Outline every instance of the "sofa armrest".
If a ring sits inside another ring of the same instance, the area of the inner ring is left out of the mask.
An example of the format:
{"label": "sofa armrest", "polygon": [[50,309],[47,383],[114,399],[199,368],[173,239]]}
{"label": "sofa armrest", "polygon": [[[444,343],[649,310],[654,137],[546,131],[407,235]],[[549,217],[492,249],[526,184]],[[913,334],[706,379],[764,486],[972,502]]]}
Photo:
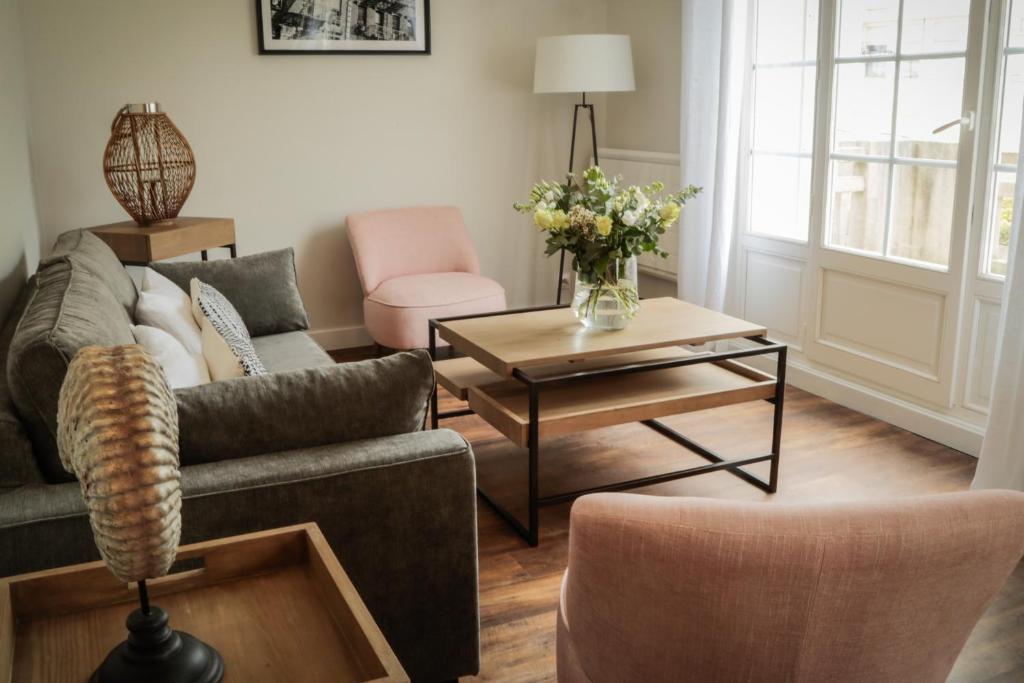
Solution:
{"label": "sofa armrest", "polygon": [[424,351],[402,352],[379,359],[213,382],[208,384],[175,390],[178,407],[181,463],[187,465],[417,431],[422,429],[428,400],[433,386],[433,368],[429,357]]}
{"label": "sofa armrest", "polygon": [[236,258],[211,261],[155,262],[148,266],[173,281],[187,293],[190,291],[189,283],[192,278],[199,278],[219,291],[233,304],[253,337],[308,329],[308,318],[298,288],[293,249],[289,248]]}

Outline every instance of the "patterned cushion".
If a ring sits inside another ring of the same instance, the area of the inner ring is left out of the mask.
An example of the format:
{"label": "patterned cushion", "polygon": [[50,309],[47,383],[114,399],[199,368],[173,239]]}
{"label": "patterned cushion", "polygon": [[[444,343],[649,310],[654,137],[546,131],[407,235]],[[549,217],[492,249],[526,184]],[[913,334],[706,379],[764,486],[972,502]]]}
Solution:
{"label": "patterned cushion", "polygon": [[193,309],[202,332],[202,348],[213,380],[268,374],[256,353],[248,330],[235,308],[218,290],[194,277],[190,282]]}

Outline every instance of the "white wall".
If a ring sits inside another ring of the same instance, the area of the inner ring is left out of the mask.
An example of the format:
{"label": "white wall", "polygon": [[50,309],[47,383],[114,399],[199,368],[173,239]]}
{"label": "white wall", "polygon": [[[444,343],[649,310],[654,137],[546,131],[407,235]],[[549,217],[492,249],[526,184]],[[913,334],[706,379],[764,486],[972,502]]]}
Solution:
{"label": "white wall", "polygon": [[614,94],[607,97],[605,134],[600,143],[604,147],[675,154],[679,152],[682,42],[682,0],[609,0],[607,32],[631,35],[637,88],[635,92]]}
{"label": "white wall", "polygon": [[0,217],[0,324],[4,320],[13,301],[25,280],[27,273],[34,270],[38,259],[39,245],[38,226],[32,188],[28,151],[27,126],[27,96],[24,79],[21,36],[18,27],[18,8],[15,0],[0,0],[0,206],[2,210]]}
{"label": "white wall", "polygon": [[[682,32],[682,0],[609,0],[607,32],[631,35],[637,88],[635,92],[608,94],[602,121],[604,125],[600,145],[606,148],[679,154],[680,139]],[[676,296],[677,286],[674,282],[641,273],[639,285],[641,295],[645,297]],[[671,253],[669,258],[676,258],[676,245],[664,245]],[[683,182],[701,184],[698,180],[684,177]]]}
{"label": "white wall", "polygon": [[344,218],[350,211],[445,202],[462,206],[485,271],[506,286],[511,304],[521,305],[553,297],[553,263],[541,261],[541,245],[528,220],[511,211],[537,177],[559,177],[567,152],[572,96],[534,96],[531,87],[535,38],[540,35],[605,31],[609,0],[434,0],[431,4],[432,56],[258,55],[253,0],[89,0],[21,0],[21,10],[31,110],[32,157],[43,243],[49,246],[61,231],[127,218],[105,186],[100,165],[112,118],[123,103],[158,100],[190,141],[198,159],[197,183],[182,215],[234,216],[242,255],[292,245],[296,249],[301,290],[315,328],[330,347],[360,342],[361,295],[344,232]]}

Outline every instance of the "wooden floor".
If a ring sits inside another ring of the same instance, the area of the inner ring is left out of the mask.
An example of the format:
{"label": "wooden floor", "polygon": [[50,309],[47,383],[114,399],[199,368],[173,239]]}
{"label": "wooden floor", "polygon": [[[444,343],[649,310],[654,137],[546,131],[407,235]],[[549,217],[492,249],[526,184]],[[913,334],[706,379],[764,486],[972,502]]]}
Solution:
{"label": "wooden floor", "polygon": [[[780,488],[776,495],[766,494],[727,473],[720,472],[635,490],[649,495],[698,496],[771,502],[870,499],[968,489],[975,466],[974,458],[792,387],[787,391]],[[554,681],[554,623],[561,578],[566,564],[569,504],[541,509],[541,546],[530,549],[483,501],[479,504],[480,581],[482,666],[479,676],[462,681]],[[657,473],[706,462],[638,423],[549,440],[541,447],[541,495]],[[978,625],[948,680],[963,683],[1024,681],[1024,564],[1020,565]],[[760,402],[694,413],[664,420],[699,442],[726,455],[760,454],[770,449],[771,405]],[[509,506],[525,510],[525,451],[514,447],[475,415],[449,420],[443,425],[461,432],[471,442],[477,456],[479,483]],[[460,406],[450,395],[442,402],[442,411]],[[357,360],[362,352],[337,354],[339,360]]]}

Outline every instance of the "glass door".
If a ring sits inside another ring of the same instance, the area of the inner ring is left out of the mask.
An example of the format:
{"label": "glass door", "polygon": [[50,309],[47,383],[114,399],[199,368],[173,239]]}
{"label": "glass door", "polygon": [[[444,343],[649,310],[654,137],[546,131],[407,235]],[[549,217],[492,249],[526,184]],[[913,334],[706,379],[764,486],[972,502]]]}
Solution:
{"label": "glass door", "polygon": [[969,224],[976,114],[986,3],[982,0],[841,0],[823,3],[822,22],[832,30],[822,31],[819,58],[823,73],[818,92],[816,163],[817,200],[812,207],[812,222],[821,229],[809,259],[818,279],[809,315],[814,327],[807,344],[807,357],[854,376],[867,379],[909,396],[941,405],[950,404],[966,236]]}

